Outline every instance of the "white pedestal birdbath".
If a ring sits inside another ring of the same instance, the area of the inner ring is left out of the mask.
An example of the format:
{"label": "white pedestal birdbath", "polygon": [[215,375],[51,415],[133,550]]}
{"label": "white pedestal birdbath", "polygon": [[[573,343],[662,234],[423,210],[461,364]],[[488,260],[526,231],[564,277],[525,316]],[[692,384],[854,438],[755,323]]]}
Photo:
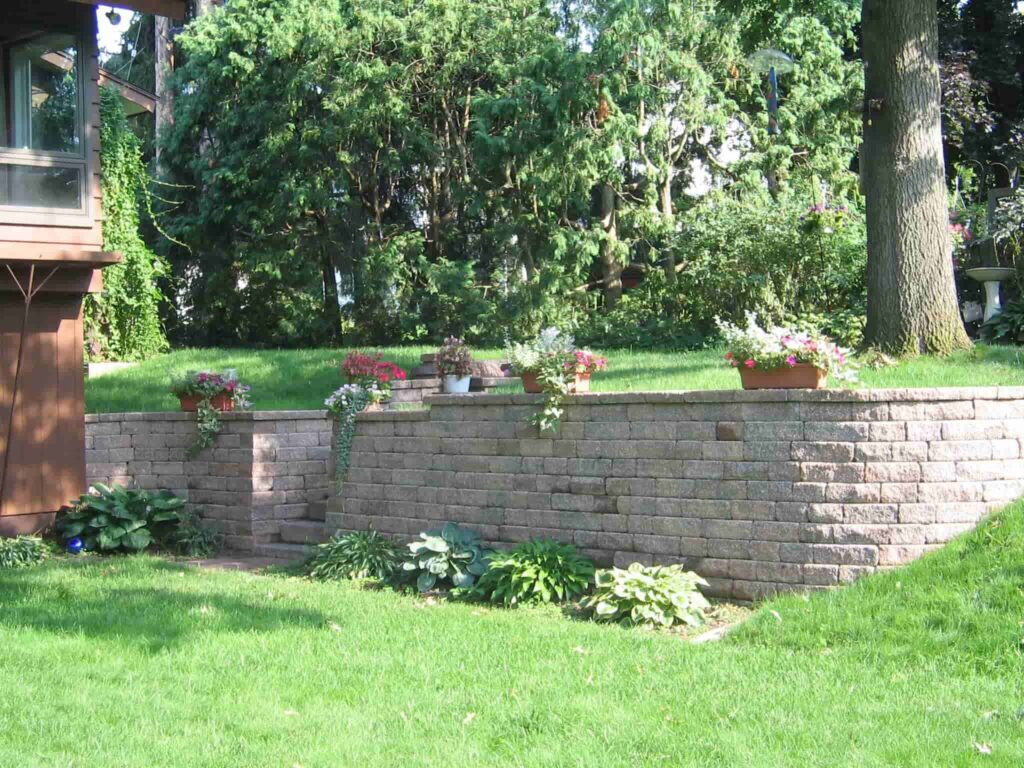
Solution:
{"label": "white pedestal birdbath", "polygon": [[1015,274],[1015,269],[1003,267],[979,267],[965,270],[968,277],[984,284],[986,292],[986,302],[984,316],[985,323],[1002,311],[1000,295],[1000,285],[1001,281],[1008,279]]}

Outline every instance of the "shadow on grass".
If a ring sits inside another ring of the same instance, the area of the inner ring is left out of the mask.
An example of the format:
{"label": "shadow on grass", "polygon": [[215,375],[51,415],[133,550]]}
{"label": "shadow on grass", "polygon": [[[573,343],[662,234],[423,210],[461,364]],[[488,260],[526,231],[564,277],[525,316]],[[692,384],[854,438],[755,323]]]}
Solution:
{"label": "shadow on grass", "polygon": [[[169,578],[178,578],[185,567],[168,563],[148,563],[140,574],[116,574],[110,583],[104,583],[106,564],[101,561],[82,565],[83,572],[72,579],[53,580],[49,567],[20,571],[0,572],[0,626],[124,643],[153,654],[185,644],[200,635],[262,633],[302,628],[326,627],[329,619],[321,612],[274,603],[271,597],[261,590],[251,590],[243,597],[196,589],[195,581],[186,582],[188,589],[176,590]],[[167,585],[123,585],[126,579],[151,580],[152,571],[167,571]]]}

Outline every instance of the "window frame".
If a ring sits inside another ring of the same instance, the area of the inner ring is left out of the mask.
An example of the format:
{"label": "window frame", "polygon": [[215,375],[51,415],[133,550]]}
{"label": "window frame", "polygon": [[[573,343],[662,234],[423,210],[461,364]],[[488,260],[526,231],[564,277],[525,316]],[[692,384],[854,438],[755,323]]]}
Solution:
{"label": "window frame", "polygon": [[[0,165],[72,168],[79,171],[80,185],[80,205],[78,209],[41,206],[24,206],[0,204],[0,225],[19,225],[91,228],[95,222],[92,206],[91,161],[91,130],[86,91],[89,80],[86,71],[92,59],[92,49],[82,32],[65,29],[49,29],[44,32],[64,33],[72,37],[76,45],[77,111],[77,128],[80,139],[79,152],[65,152],[0,146]],[[0,109],[4,110],[3,126],[9,130],[7,110],[10,98],[7,85],[9,75],[6,66],[0,66]],[[9,46],[5,46],[4,59],[0,64],[7,64]]]}

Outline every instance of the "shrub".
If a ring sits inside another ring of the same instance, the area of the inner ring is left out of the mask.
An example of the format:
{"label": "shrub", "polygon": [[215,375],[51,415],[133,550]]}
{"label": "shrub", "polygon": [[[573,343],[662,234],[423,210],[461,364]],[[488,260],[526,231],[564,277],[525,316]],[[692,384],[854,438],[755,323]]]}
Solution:
{"label": "shrub", "polygon": [[990,319],[981,326],[981,335],[985,340],[1014,344],[1024,340],[1024,298],[1009,302],[1001,312]]}
{"label": "shrub", "polygon": [[595,577],[595,589],[592,595],[583,601],[583,607],[592,613],[595,620],[667,628],[679,624],[698,626],[704,623],[706,610],[711,606],[698,588],[708,583],[692,572],[686,572],[680,565],[647,567],[635,562],[625,570],[617,568],[598,571]]}
{"label": "shrub", "polygon": [[578,552],[574,546],[549,539],[526,541],[510,551],[492,554],[488,562],[488,570],[481,576],[474,593],[493,602],[500,602],[507,606],[537,602],[548,603],[572,600],[585,592],[594,575],[594,564]]}
{"label": "shrub", "polygon": [[146,549],[155,542],[168,543],[180,524],[184,501],[168,491],[154,492],[97,484],[92,487],[93,493],[85,494],[72,506],[64,511],[58,520],[56,527],[64,542],[76,537],[82,540],[87,550],[100,550],[106,552],[138,552]]}
{"label": "shrub", "polygon": [[170,549],[178,554],[189,557],[210,557],[217,554],[223,547],[224,539],[222,534],[202,524],[201,517],[195,509],[183,508],[180,513],[178,526],[170,535],[167,543]]}
{"label": "shrub", "polygon": [[42,563],[49,555],[48,547],[42,539],[36,536],[18,536],[13,538],[0,538],[0,568],[23,568]]}
{"label": "shrub", "polygon": [[378,532],[370,530],[343,534],[337,533],[328,541],[318,546],[314,555],[305,565],[309,576],[318,580],[358,579],[370,578],[386,582],[392,577],[402,562],[400,550],[391,540]]}
{"label": "shrub", "polygon": [[475,580],[487,570],[487,559],[490,552],[483,547],[477,533],[449,521],[442,529],[420,533],[420,540],[408,544],[409,552],[402,567],[404,574],[410,578],[415,577],[416,588],[423,593],[439,585],[449,585],[456,588],[468,589],[474,586]]}

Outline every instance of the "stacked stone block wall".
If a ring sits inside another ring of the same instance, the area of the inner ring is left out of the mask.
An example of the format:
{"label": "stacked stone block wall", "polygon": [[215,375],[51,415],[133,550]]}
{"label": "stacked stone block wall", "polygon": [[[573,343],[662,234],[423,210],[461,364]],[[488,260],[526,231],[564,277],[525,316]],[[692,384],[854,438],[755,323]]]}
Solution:
{"label": "stacked stone block wall", "polygon": [[526,422],[540,401],[536,396],[469,395],[432,397],[430,412],[362,414],[342,492],[328,504],[327,529],[376,529],[407,538],[450,519],[477,529],[492,543],[507,546],[532,537],[549,536],[574,543],[601,563],[683,563],[706,577],[717,595],[751,600],[778,591],[822,588],[846,582],[877,569],[905,563],[969,529],[987,513],[1024,494],[1024,388],[931,390],[710,392],[573,396],[557,434],[541,435]]}
{"label": "stacked stone block wall", "polygon": [[198,506],[204,518],[225,535],[227,545],[234,550],[251,551],[257,545],[276,541],[281,521],[308,517],[312,506],[325,503],[330,489],[332,422],[322,410],[223,414],[221,431],[212,447],[189,459],[185,453],[196,437],[194,413],[129,413],[86,416],[86,458],[88,482],[116,483],[137,488],[170,490]]}

